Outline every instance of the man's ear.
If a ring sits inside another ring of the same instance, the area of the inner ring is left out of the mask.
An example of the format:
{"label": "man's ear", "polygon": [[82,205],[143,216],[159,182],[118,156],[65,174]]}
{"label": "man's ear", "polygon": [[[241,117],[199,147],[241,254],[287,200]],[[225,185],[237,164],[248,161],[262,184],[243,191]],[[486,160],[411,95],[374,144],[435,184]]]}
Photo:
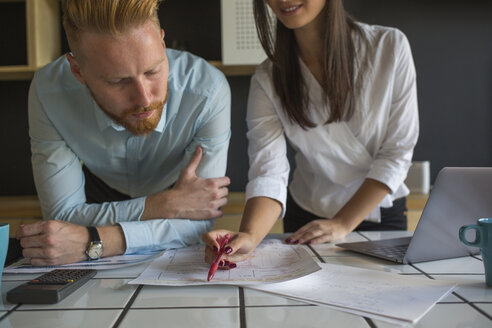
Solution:
{"label": "man's ear", "polygon": [[81,73],[80,65],[72,53],[68,52],[66,55],[66,57],[70,65],[70,67],[71,71],[77,80],[84,85],[86,85],[85,81]]}
{"label": "man's ear", "polygon": [[165,35],[165,33],[164,29],[161,28],[161,34],[162,42],[164,49],[166,48],[164,39]]}

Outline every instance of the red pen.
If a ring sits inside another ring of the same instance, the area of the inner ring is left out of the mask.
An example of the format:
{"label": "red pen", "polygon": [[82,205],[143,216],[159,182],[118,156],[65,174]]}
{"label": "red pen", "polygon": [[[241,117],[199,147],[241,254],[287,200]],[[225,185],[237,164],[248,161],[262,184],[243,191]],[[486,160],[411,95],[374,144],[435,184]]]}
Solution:
{"label": "red pen", "polygon": [[223,254],[224,250],[224,246],[228,243],[230,238],[230,234],[226,234],[224,238],[222,238],[218,252],[215,260],[212,264],[208,273],[208,276],[207,281],[209,281],[212,279],[218,268],[219,263],[220,259]]}

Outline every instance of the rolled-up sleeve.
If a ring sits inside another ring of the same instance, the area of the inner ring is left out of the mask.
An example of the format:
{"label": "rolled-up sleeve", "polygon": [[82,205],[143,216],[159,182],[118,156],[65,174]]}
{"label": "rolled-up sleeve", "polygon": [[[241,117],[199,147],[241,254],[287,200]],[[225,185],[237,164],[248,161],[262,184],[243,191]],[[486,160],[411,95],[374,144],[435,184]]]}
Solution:
{"label": "rolled-up sleeve", "polygon": [[282,212],[280,218],[284,217],[287,194],[287,186],[290,168],[287,156],[287,149],[283,126],[279,119],[272,102],[264,88],[269,86],[261,85],[258,71],[252,78],[250,88],[247,112],[247,120],[248,130],[247,134],[248,142],[249,169],[248,176],[249,181],[246,187],[246,200],[255,197],[263,196],[277,200],[282,204]]}
{"label": "rolled-up sleeve", "polygon": [[405,179],[412,160],[413,150],[417,142],[419,131],[419,124],[416,79],[416,73],[409,43],[403,33],[399,32],[399,46],[395,47],[395,54],[396,62],[391,105],[387,130],[384,140],[368,173],[367,178],[371,178],[381,182],[388,186],[393,194],[401,185]]}

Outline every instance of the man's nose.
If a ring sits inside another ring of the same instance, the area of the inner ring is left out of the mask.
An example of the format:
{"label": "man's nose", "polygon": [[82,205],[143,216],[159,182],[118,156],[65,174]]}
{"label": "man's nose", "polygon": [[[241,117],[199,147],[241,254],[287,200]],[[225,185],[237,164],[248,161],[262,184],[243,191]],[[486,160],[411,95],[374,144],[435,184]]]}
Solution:
{"label": "man's nose", "polygon": [[136,106],[144,107],[148,107],[151,103],[152,101],[151,97],[150,86],[147,86],[144,82],[140,81],[136,81],[135,83],[134,90],[134,97],[133,101],[134,101]]}

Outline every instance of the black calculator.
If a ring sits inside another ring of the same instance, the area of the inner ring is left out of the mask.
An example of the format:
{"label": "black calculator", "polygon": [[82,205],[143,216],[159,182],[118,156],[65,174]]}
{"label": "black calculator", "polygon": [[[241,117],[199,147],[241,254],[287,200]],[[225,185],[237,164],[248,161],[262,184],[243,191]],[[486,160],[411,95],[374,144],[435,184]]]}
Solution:
{"label": "black calculator", "polygon": [[46,273],[7,292],[7,300],[11,303],[36,304],[52,304],[57,303],[69,295],[84,284],[97,273],[97,270],[91,269],[57,269]]}

